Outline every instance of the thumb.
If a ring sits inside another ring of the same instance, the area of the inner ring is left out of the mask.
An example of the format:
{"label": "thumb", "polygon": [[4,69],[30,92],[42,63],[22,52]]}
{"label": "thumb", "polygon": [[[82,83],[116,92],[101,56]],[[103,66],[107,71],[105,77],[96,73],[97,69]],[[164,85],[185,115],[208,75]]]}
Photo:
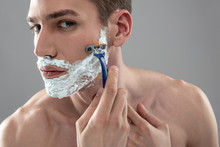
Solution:
{"label": "thumb", "polygon": [[91,117],[96,109],[98,105],[103,92],[103,88],[100,88],[97,93],[93,100],[89,106],[83,114],[77,121],[76,124],[76,126],[79,130],[81,132],[83,131]]}

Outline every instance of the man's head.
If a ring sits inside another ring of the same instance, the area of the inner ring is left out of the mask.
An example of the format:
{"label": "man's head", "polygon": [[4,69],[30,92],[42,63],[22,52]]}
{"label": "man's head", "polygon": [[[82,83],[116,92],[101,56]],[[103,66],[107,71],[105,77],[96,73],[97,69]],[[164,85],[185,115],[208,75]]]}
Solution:
{"label": "man's head", "polygon": [[[104,30],[105,32],[109,50],[116,49],[120,48],[129,37],[131,32],[132,21],[131,16],[128,10],[122,9],[123,7],[119,6],[119,1],[116,5],[111,4],[111,8],[107,8],[107,4],[111,3],[104,0],[102,0],[106,2],[105,7],[102,3],[102,11],[101,9],[101,1],[99,0],[95,1],[98,3],[93,2],[96,0],[31,0],[30,7],[28,15],[28,21],[31,28],[34,32],[34,36],[35,52],[36,56],[40,58],[49,57],[52,59],[63,60],[72,64],[79,60],[88,61],[83,59],[91,55],[89,53],[85,52],[85,48],[90,45],[98,44],[101,36],[100,33]],[[52,78],[54,79],[66,74],[62,68],[51,67],[44,68],[50,72],[44,72],[43,76],[47,79]],[[108,57],[116,56],[112,54]],[[81,66],[83,70],[86,67]],[[99,19],[105,16],[105,18]],[[100,14],[105,13],[102,15],[98,15]],[[91,62],[88,62],[89,65]],[[122,0],[120,2],[122,4]],[[100,6],[96,6],[99,4]],[[106,23],[107,25],[103,25]]]}
{"label": "man's head", "polygon": [[131,0],[89,0],[92,2],[96,5],[97,8],[99,13],[99,17],[102,24],[106,26],[107,24],[108,19],[111,14],[115,11],[119,9],[120,11],[120,9],[124,9],[130,12],[131,14],[132,8],[132,4]]}

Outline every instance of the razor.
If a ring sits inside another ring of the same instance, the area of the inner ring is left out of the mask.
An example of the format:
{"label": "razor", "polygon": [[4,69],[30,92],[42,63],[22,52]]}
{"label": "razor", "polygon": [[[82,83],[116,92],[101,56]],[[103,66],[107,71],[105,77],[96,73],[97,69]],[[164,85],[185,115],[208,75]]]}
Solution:
{"label": "razor", "polygon": [[105,59],[105,54],[107,49],[107,45],[105,44],[97,44],[99,45],[95,45],[87,46],[85,50],[85,51],[89,53],[93,53],[93,55],[99,59],[101,65],[102,73],[103,84],[103,88],[105,88],[105,86],[107,78],[108,70]]}

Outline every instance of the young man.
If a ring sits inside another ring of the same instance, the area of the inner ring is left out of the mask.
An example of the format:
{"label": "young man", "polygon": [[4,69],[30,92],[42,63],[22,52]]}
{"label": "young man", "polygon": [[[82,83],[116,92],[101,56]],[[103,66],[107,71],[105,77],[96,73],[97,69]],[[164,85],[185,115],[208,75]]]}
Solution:
{"label": "young man", "polygon": [[[0,147],[93,147],[151,147],[155,146],[160,147],[184,147],[188,146],[193,147],[218,147],[218,142],[217,125],[213,111],[207,98],[203,92],[198,88],[190,84],[180,80],[176,80],[161,74],[154,72],[131,68],[124,65],[121,53],[121,47],[127,40],[131,34],[132,20],[130,13],[131,9],[131,0],[126,0],[31,0],[28,16],[28,21],[35,34],[35,53],[39,60],[38,65],[43,77],[45,81],[46,89],[41,91],[33,96],[28,102],[9,117],[1,124],[0,133]],[[84,51],[87,46],[103,43],[107,45],[106,60],[108,63],[108,78],[104,89],[102,88],[102,77],[94,56],[90,53]],[[58,97],[63,99],[52,98]]]}

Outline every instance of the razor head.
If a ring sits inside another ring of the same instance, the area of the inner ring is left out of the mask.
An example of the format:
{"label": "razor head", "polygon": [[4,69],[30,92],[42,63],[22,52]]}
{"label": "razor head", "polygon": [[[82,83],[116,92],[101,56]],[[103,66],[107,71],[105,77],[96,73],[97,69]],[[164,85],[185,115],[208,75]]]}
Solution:
{"label": "razor head", "polygon": [[85,50],[86,52],[91,53],[89,52],[96,53],[102,53],[104,50],[105,52],[105,50],[107,46],[106,44],[96,44],[98,45],[87,46]]}

